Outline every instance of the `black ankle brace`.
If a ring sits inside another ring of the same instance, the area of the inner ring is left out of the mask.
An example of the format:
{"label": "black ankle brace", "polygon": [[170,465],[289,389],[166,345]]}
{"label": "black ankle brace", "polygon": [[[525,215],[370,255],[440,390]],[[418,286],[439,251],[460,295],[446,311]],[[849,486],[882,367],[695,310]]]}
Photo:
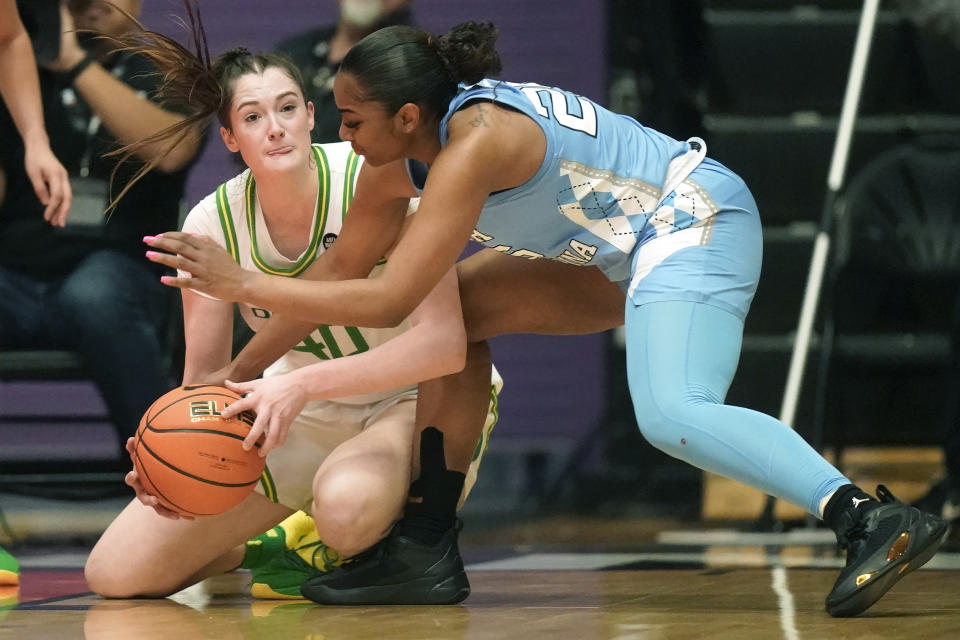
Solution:
{"label": "black ankle brace", "polygon": [[400,534],[428,545],[433,545],[448,531],[453,527],[456,521],[456,510],[465,480],[465,474],[447,470],[445,461],[442,432],[433,427],[428,427],[421,433],[420,450],[420,476],[411,485],[410,498],[403,517],[399,524]]}

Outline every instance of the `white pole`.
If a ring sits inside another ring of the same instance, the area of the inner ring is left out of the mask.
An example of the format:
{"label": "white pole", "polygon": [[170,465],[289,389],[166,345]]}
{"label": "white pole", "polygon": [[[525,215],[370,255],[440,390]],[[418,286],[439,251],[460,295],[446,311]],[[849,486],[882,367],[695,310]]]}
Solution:
{"label": "white pole", "polygon": [[827,180],[827,196],[820,228],[816,237],[796,334],[780,415],[780,420],[790,426],[794,426],[797,405],[806,363],[812,331],[830,245],[830,220],[835,198],[843,183],[850,146],[878,10],[879,0],[865,0],[860,20],[847,84]]}
{"label": "white pole", "polygon": [[[827,188],[819,231],[816,235],[790,363],[779,418],[790,427],[794,427],[797,406],[802,384],[825,268],[828,260],[833,212],[836,197],[843,183],[850,146],[878,10],[879,0],[865,0],[861,14],[834,146],[827,179]],[[775,528],[774,511],[776,500],[773,496],[768,496],[758,523],[759,528]]]}

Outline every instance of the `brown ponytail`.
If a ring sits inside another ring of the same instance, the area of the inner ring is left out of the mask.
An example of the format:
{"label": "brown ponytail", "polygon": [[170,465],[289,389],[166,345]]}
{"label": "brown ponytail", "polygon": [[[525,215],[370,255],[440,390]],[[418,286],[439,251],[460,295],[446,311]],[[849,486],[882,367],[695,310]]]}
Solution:
{"label": "brown ponytail", "polygon": [[146,29],[137,19],[122,9],[116,8],[135,26],[130,32],[117,36],[98,34],[99,38],[109,41],[120,51],[127,51],[144,56],[157,67],[161,82],[155,97],[163,105],[175,105],[179,108],[186,108],[191,112],[184,119],[147,137],[110,152],[106,156],[120,156],[111,174],[111,184],[120,166],[148,146],[160,145],[162,153],[143,164],[108,206],[107,212],[112,211],[118,202],[142,177],[159,163],[160,159],[188,137],[200,138],[208,123],[210,115],[217,110],[222,99],[222,90],[211,72],[205,32],[196,2],[192,0],[183,0],[195,52],[190,51],[169,37]]}
{"label": "brown ponytail", "polygon": [[[148,146],[159,145],[164,156],[188,137],[200,138],[215,114],[221,125],[230,129],[229,113],[234,83],[237,78],[248,73],[261,73],[270,66],[280,68],[297,84],[303,96],[305,89],[300,71],[292,61],[283,54],[270,52],[253,54],[244,47],[238,47],[227,51],[211,61],[205,32],[197,0],[183,0],[187,20],[181,20],[191,37],[193,52],[166,36],[146,29],[130,14],[123,12],[136,28],[129,33],[116,37],[101,36],[115,43],[119,49],[147,57],[157,68],[162,80],[156,96],[160,103],[188,111],[184,120],[142,139],[107,154],[121,157],[112,175],[121,164]],[[110,204],[109,212],[132,186],[160,161],[158,157],[145,163]]]}

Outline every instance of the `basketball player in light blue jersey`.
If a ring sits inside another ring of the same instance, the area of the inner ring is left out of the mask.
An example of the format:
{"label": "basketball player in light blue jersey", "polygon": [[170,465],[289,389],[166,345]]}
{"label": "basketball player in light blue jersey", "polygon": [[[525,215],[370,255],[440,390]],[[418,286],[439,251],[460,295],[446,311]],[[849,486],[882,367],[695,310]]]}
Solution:
{"label": "basketball player in light blue jersey", "polygon": [[[167,279],[167,285],[196,288],[225,299],[241,300],[306,320],[384,326],[409,313],[457,258],[470,238],[490,247],[462,263],[458,272],[471,354],[463,374],[421,387],[423,406],[433,384],[433,402],[464,410],[434,411],[431,423],[444,432],[448,467],[464,468],[467,441],[478,433],[478,401],[487,353],[481,340],[505,332],[573,333],[608,328],[625,319],[629,384],[637,420],[645,437],[657,447],[700,468],[727,476],[800,506],[830,525],[848,559],[825,603],[834,616],[854,616],[876,602],[899,578],[930,559],[947,530],[944,521],[897,501],[881,486],[876,499],[851,483],[790,428],[766,414],[722,404],[738,362],[745,316],[756,288],[761,266],[761,227],[755,202],[741,178],[708,157],[703,140],[676,141],[574,94],[553,87],[503,82],[487,78],[500,70],[490,23],[466,23],[439,37],[406,26],[383,29],[362,40],[345,56],[335,83],[335,97],[342,116],[341,137],[365,158],[370,190],[358,189],[354,206],[364,208],[365,198],[382,198],[406,177],[406,185],[396,195],[421,196],[420,206],[380,278],[339,282],[280,279],[240,269],[189,237],[166,234],[152,246],[178,255],[157,254],[156,261],[175,267],[189,264],[193,279]],[[392,602],[408,582],[383,555],[350,572],[334,571],[304,583],[303,594],[321,603]],[[449,509],[445,520],[408,506],[404,521],[428,546],[441,535],[428,526],[453,526]]]}

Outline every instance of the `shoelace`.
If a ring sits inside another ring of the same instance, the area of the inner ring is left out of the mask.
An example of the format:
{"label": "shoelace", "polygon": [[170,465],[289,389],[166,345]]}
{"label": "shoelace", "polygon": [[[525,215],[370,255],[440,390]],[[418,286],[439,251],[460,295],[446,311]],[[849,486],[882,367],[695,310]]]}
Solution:
{"label": "shoelace", "polygon": [[841,549],[848,550],[853,544],[866,538],[866,527],[862,520],[858,520],[841,535],[838,540],[838,543]]}
{"label": "shoelace", "polygon": [[885,485],[881,484],[877,486],[877,497],[881,503],[887,503],[898,502],[898,500],[889,490]]}
{"label": "shoelace", "polygon": [[[325,546],[321,540],[320,539],[296,546],[292,549],[299,558],[316,570],[325,570],[317,566],[317,556],[318,552],[322,552]],[[321,560],[322,564],[326,565],[326,560]],[[306,560],[305,555],[310,557],[309,561]]]}
{"label": "shoelace", "polygon": [[390,534],[388,536],[381,540],[373,546],[357,554],[351,558],[343,562],[340,568],[346,571],[352,571],[365,564],[366,560],[375,558],[378,561],[382,560],[385,553]]}
{"label": "shoelace", "polygon": [[[866,538],[866,515],[873,509],[866,509],[856,515],[860,517],[838,537],[838,543],[841,548],[846,550],[853,544]],[[877,486],[877,502],[884,504],[898,502],[897,498],[892,494],[886,486],[881,484]]]}

